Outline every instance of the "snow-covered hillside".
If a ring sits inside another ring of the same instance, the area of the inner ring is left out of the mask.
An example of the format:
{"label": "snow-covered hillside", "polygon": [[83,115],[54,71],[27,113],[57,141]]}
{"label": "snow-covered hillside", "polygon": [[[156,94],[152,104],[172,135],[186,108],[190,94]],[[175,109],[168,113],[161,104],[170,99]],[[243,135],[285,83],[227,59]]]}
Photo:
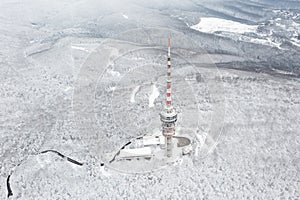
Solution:
{"label": "snow-covered hillside", "polygon": [[[300,29],[300,2],[289,0],[282,1],[258,0],[247,1],[233,0],[206,0],[202,1],[188,0],[155,1],[137,0],[113,1],[81,0],[49,0],[43,1],[1,0],[0,8],[0,199],[67,199],[300,199],[299,189],[300,109]],[[161,125],[159,114],[165,101],[165,78],[167,66],[167,36],[171,36],[172,67],[172,87],[173,101],[179,114],[177,131],[195,135],[193,154],[168,167],[145,172],[140,166],[138,173],[132,169],[122,173],[109,164],[110,153],[121,147],[132,139],[149,132],[159,134]]]}

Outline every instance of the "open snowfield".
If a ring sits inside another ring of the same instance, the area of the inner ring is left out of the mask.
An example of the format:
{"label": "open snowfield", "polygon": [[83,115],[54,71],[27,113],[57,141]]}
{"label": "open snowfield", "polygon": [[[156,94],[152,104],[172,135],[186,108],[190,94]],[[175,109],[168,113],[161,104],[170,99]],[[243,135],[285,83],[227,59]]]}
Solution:
{"label": "open snowfield", "polygon": [[237,22],[234,21],[217,18],[201,18],[199,23],[195,25],[191,26],[191,28],[197,30],[208,33],[214,33],[218,31],[223,32],[227,32],[238,33],[242,34],[243,33],[252,32],[256,32],[258,26],[254,25],[250,25],[244,24]]}
{"label": "open snowfield", "polygon": [[[278,31],[286,30],[289,32],[290,38],[284,38],[291,44],[298,47],[300,46],[300,42],[297,38],[300,31],[300,24],[293,21],[284,20],[281,18],[277,18],[274,20],[269,20],[267,24],[253,25],[249,25],[238,22],[218,18],[214,18],[210,17],[211,18],[200,18],[200,22],[196,25],[190,26],[190,28],[206,33],[213,33],[229,37],[237,37],[238,40],[260,44],[267,45],[281,49],[282,49],[283,38],[276,36]],[[269,30],[263,31],[261,30],[269,28],[267,26],[274,27]],[[295,16],[298,17],[298,15]]]}
{"label": "open snowfield", "polygon": [[[300,199],[300,78],[300,55],[299,40],[300,8],[298,2],[290,1],[190,1],[154,2],[129,0],[120,2],[114,0],[107,3],[92,0],[56,1],[0,1],[0,106],[0,199],[68,199]],[[160,132],[159,114],[165,99],[166,49],[168,35],[172,38],[172,86],[173,100],[178,112],[178,131],[195,136],[193,154],[167,167],[139,166],[124,171],[125,165],[120,169],[109,163],[110,155],[130,140],[144,134]]]}

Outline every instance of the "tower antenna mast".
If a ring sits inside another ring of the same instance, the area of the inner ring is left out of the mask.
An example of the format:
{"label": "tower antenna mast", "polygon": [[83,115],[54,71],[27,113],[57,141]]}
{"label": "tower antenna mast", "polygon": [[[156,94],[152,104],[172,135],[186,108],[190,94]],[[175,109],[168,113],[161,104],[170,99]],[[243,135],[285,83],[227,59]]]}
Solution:
{"label": "tower antenna mast", "polygon": [[165,138],[166,150],[166,155],[168,158],[172,157],[173,142],[172,141],[173,137],[175,134],[175,123],[177,120],[177,113],[175,109],[174,109],[172,105],[171,92],[171,59],[170,48],[171,44],[170,42],[170,38],[168,38],[168,49],[167,70],[167,86],[166,101],[166,105],[164,109],[160,114],[160,118],[162,122],[162,133]]}

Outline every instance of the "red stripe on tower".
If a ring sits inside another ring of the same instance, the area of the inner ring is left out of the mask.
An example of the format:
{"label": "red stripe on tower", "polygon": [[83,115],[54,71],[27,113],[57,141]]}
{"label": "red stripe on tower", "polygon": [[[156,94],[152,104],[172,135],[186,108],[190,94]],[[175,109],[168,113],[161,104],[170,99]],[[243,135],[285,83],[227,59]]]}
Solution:
{"label": "red stripe on tower", "polygon": [[171,88],[170,90],[171,86],[171,63],[170,48],[170,38],[168,38],[168,54],[167,65],[168,69],[167,74],[167,101],[166,100],[167,107],[170,107],[171,105]]}

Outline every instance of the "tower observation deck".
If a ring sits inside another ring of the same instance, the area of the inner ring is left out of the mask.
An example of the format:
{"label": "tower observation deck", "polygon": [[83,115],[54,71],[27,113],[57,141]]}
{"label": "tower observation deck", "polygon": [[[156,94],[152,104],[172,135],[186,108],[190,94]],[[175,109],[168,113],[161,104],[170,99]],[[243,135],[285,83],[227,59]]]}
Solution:
{"label": "tower observation deck", "polygon": [[177,120],[177,113],[173,106],[172,107],[171,90],[171,65],[170,44],[170,38],[168,38],[168,50],[167,71],[167,86],[166,99],[166,103],[165,107],[161,113],[160,114],[160,119],[162,123],[162,133],[165,138],[166,142],[165,141],[166,147],[166,156],[168,157],[172,157],[172,152],[173,144],[172,140],[174,135],[175,135],[175,123]]}

